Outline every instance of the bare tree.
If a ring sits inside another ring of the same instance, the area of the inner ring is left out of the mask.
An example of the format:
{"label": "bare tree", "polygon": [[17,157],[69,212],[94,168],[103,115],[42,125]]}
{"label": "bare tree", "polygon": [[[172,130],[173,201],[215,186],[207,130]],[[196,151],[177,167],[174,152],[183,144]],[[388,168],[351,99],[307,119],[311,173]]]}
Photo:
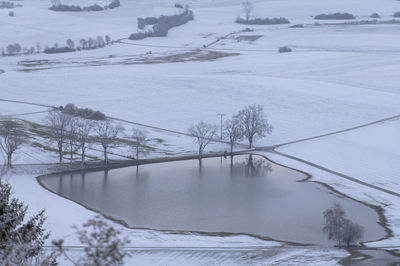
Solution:
{"label": "bare tree", "polygon": [[343,225],[343,235],[342,242],[347,245],[346,246],[347,248],[359,241],[363,238],[363,234],[364,230],[362,226],[347,219],[346,219]]}
{"label": "bare tree", "polygon": [[70,256],[68,255],[67,251],[63,246],[63,240],[53,241],[53,244],[57,247],[62,255],[74,265],[93,266],[116,266],[123,265],[125,257],[131,257],[131,252],[124,248],[131,242],[127,237],[122,237],[120,232],[106,222],[101,216],[98,215],[93,218],[88,220],[81,229],[74,226],[75,229],[81,244],[85,246],[84,251],[84,255],[75,260]]}
{"label": "bare tree", "polygon": [[226,138],[228,138],[230,145],[230,151],[232,155],[233,153],[233,147],[236,142],[241,140],[243,137],[243,128],[240,122],[240,120],[235,117],[234,117],[231,119],[226,121],[225,124],[225,134]]}
{"label": "bare tree", "polygon": [[69,122],[67,126],[67,142],[69,147],[70,157],[70,162],[72,165],[73,161],[73,155],[78,149],[79,148],[78,143],[78,118],[74,117],[71,117]]}
{"label": "bare tree", "polygon": [[359,225],[346,218],[346,214],[342,206],[338,203],[334,203],[333,207],[323,212],[325,223],[323,231],[328,234],[328,239],[336,241],[339,247],[341,247],[343,243],[348,247],[357,241],[362,239],[363,233],[363,228]]}
{"label": "bare tree", "polygon": [[132,132],[132,136],[130,136],[134,139],[134,143],[132,145],[132,149],[135,155],[135,159],[138,160],[139,160],[140,154],[144,155],[148,153],[150,148],[147,145],[148,142],[146,134],[143,130],[137,129],[133,129]]}
{"label": "bare tree", "polygon": [[68,127],[71,120],[71,116],[62,112],[55,110],[49,112],[45,119],[45,123],[48,128],[49,132],[49,139],[56,144],[57,149],[59,157],[59,162],[62,163],[64,153],[67,147],[68,131]]}
{"label": "bare tree", "polygon": [[7,158],[7,165],[11,167],[12,161],[12,156],[23,144],[27,142],[28,137],[21,125],[14,121],[10,120],[6,120],[4,121],[0,121],[0,145],[1,149],[5,154]]}
{"label": "bare tree", "polygon": [[110,36],[108,34],[107,36],[106,34],[105,39],[107,45],[110,44],[111,40]]}
{"label": "bare tree", "polygon": [[199,148],[199,158],[201,159],[204,150],[209,143],[213,141],[213,139],[216,135],[217,131],[217,126],[212,124],[208,124],[202,121],[201,121],[196,124],[191,126],[188,131],[188,133],[194,137],[194,142],[198,144]]}
{"label": "bare tree", "polygon": [[90,138],[90,133],[92,132],[93,126],[93,122],[87,119],[81,118],[80,117],[77,121],[77,140],[81,153],[81,164],[83,165],[85,162],[85,156],[86,150],[89,144]]}
{"label": "bare tree", "polygon": [[242,3],[242,12],[245,14],[246,22],[248,22],[250,18],[252,12],[254,8],[252,2],[248,1],[246,1]]}
{"label": "bare tree", "polygon": [[252,148],[254,140],[257,138],[262,138],[266,136],[266,134],[270,134],[272,131],[272,127],[269,123],[265,115],[263,106],[254,104],[249,106],[248,106],[243,109],[235,116],[240,122],[243,128],[243,134],[248,140],[249,144],[249,148]]}
{"label": "bare tree", "polygon": [[107,165],[108,161],[108,151],[109,149],[117,144],[117,138],[124,130],[124,129],[121,125],[117,125],[110,120],[108,118],[107,120],[99,121],[96,124],[95,130],[97,134],[97,138],[99,143],[100,143],[103,148],[104,157],[104,161]]}
{"label": "bare tree", "polygon": [[335,202],[333,207],[324,211],[323,214],[325,222],[325,224],[323,228],[323,231],[328,234],[328,239],[337,241],[338,245],[341,246],[342,236],[342,230],[344,223],[346,215],[344,210],[340,204],[336,202]]}
{"label": "bare tree", "polygon": [[81,39],[79,42],[81,43],[82,49],[87,49],[88,47],[88,41],[85,39]]}
{"label": "bare tree", "polygon": [[94,44],[94,40],[90,37],[89,37],[88,41],[87,44],[88,42],[88,47],[89,49],[93,48]]}
{"label": "bare tree", "polygon": [[67,46],[71,49],[74,49],[75,48],[75,44],[73,40],[72,39],[68,39],[66,42]]}

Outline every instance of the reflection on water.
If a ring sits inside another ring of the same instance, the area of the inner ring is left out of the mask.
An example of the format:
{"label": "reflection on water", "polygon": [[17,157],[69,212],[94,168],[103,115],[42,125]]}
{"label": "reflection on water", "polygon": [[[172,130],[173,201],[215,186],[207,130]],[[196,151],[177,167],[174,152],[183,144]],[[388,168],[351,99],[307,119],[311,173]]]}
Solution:
{"label": "reflection on water", "polygon": [[258,157],[254,158],[253,154],[245,158],[245,161],[233,163],[233,157],[231,157],[231,175],[234,176],[260,177],[264,177],[265,176],[270,172],[272,172],[272,166],[270,162],[262,158]]}
{"label": "reflection on water", "polygon": [[326,244],[330,245],[322,231],[322,212],[333,205],[335,201],[340,202],[351,219],[360,224],[366,229],[364,240],[374,240],[385,236],[383,229],[377,224],[378,216],[374,210],[350,199],[340,197],[321,185],[309,182],[295,182],[305,178],[304,174],[276,165],[259,156],[242,155],[233,157],[182,161],[155,164],[104,171],[47,176],[40,179],[41,183],[51,190],[86,206],[126,222],[132,227],[210,232],[248,233],[282,240],[306,243]]}

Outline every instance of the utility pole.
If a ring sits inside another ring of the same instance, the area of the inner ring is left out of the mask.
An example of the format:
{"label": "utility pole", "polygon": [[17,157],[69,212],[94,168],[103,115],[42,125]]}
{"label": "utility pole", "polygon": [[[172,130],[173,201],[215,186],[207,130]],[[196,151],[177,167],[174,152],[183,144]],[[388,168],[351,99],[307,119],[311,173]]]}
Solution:
{"label": "utility pole", "polygon": [[221,126],[220,131],[220,139],[222,142],[223,136],[223,116],[225,116],[225,114],[220,113],[218,114],[220,117]]}

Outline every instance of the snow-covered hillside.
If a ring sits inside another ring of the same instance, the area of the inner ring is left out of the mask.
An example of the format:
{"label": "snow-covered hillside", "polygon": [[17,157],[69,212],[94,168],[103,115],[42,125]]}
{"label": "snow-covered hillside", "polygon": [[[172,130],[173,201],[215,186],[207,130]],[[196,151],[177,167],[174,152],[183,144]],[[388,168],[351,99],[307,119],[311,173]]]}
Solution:
{"label": "snow-covered hillside", "polygon": [[[16,43],[26,46],[63,44],[70,38],[77,43],[82,38],[110,35],[115,43],[100,49],[58,54],[41,54],[0,57],[0,99],[23,101],[55,106],[69,103],[102,111],[109,116],[185,133],[191,124],[201,120],[218,125],[220,112],[231,116],[247,104],[262,104],[274,129],[271,135],[256,141],[256,147],[269,146],[338,131],[400,114],[400,21],[393,21],[393,13],[400,11],[400,0],[296,0],[254,1],[254,17],[284,17],[290,20],[291,25],[249,26],[253,31],[242,32],[247,26],[235,23],[235,18],[243,15],[241,11],[242,0],[187,0],[180,3],[188,4],[195,15],[195,19],[182,26],[171,29],[167,37],[131,41],[126,38],[137,31],[137,18],[142,17],[177,14],[181,9],[174,8],[175,0],[121,0],[121,7],[99,12],[56,12],[49,10],[50,0],[23,0],[20,7],[13,9],[16,17],[8,16],[9,9],[0,9],[0,48]],[[279,151],[389,190],[400,191],[399,120],[390,120],[383,123],[321,138],[280,147]],[[398,198],[382,196],[381,192],[368,189],[347,180],[343,181],[336,176],[275,154],[265,153],[274,160],[311,173],[315,179],[329,184],[338,190],[360,200],[383,207],[395,236],[383,243],[397,245],[400,232],[399,218],[396,214],[400,205]],[[191,138],[158,130],[146,129],[155,143],[159,138],[158,150],[149,157],[196,153]],[[0,101],[0,115],[23,115],[18,117],[41,124],[45,115],[46,107]],[[365,25],[350,25],[342,21],[317,21],[312,18],[320,13],[349,12],[356,16],[355,21],[372,20],[369,16],[375,12],[381,14],[380,23]],[[16,156],[17,163],[41,163],[56,162],[57,158],[39,149],[28,147]],[[10,180],[17,194],[35,209],[44,208],[21,182],[15,174]],[[45,191],[35,183],[33,187],[38,195],[42,193],[66,206],[72,212],[79,212],[85,219],[92,213]],[[58,218],[48,218],[54,234],[60,235],[70,232],[64,227],[81,222],[83,218],[65,220],[62,227],[57,226]],[[64,4],[92,5],[93,1],[71,1],[63,0]],[[57,211],[51,203],[43,202],[49,213],[54,216]],[[215,144],[208,150],[221,151],[227,149],[227,145]],[[288,46],[294,50],[290,53],[277,53],[280,46]],[[193,239],[179,239],[171,245],[179,244]],[[244,239],[246,245],[254,245],[254,239]],[[122,147],[117,153],[125,155],[129,152]],[[289,28],[296,24],[303,24],[303,28]],[[93,157],[102,155],[92,151]]]}

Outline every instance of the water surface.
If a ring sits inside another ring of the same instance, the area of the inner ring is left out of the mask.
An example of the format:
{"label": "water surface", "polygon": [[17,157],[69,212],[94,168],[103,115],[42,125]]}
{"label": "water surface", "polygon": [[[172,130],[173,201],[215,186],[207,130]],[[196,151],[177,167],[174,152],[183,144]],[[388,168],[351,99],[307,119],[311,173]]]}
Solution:
{"label": "water surface", "polygon": [[331,245],[322,232],[323,222],[322,212],[332,206],[335,201],[340,202],[346,211],[349,217],[365,228],[364,240],[375,240],[385,236],[383,228],[377,224],[379,218],[375,210],[363,204],[337,194],[322,185],[312,182],[296,182],[307,177],[304,174],[272,163],[259,156],[240,155],[233,158],[213,158],[203,159],[200,166],[198,160],[191,160],[143,165],[138,168],[130,167],[106,171],[53,175],[40,178],[40,182],[52,191],[105,214],[124,221],[131,227],[170,230],[178,230],[208,232],[224,232],[253,234],[280,240],[327,245]]}

